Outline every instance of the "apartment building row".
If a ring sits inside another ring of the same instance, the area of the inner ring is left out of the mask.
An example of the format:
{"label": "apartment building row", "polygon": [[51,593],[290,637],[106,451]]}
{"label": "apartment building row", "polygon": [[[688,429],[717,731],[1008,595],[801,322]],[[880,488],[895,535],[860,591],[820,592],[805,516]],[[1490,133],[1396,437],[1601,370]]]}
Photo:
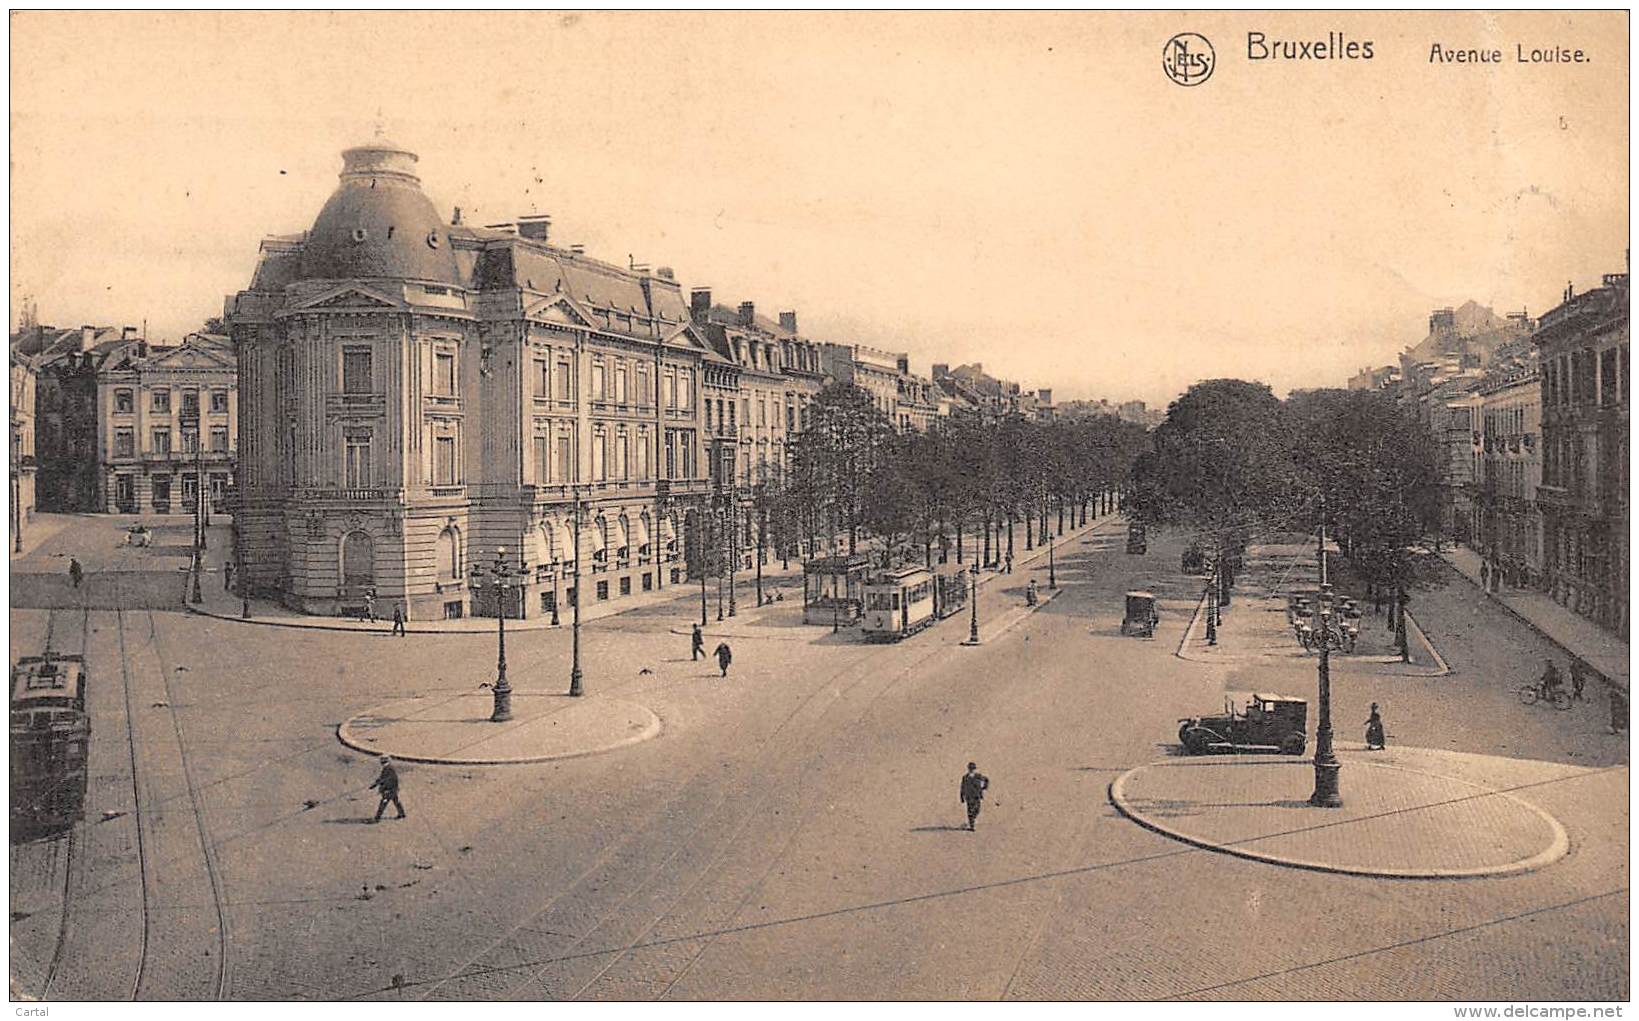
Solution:
{"label": "apartment building row", "polygon": [[1568,284],[1560,303],[1535,321],[1522,313],[1499,323],[1465,305],[1471,328],[1467,334],[1448,308],[1433,313],[1430,338],[1402,358],[1401,393],[1433,431],[1440,445],[1444,525],[1449,536],[1480,551],[1488,561],[1490,585],[1532,588],[1626,638],[1629,625],[1628,458],[1629,286],[1627,273],[1605,274],[1599,286],[1580,293]]}

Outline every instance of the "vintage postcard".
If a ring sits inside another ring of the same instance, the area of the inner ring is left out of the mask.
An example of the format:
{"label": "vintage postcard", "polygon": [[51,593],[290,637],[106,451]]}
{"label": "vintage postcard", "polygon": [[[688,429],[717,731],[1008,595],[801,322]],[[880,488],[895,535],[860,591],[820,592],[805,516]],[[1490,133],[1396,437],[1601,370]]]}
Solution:
{"label": "vintage postcard", "polygon": [[124,1014],[118,1004],[317,1001],[385,1017],[419,1002],[645,1001],[1115,1001],[1123,1015],[1311,1014],[1313,1001],[1421,1003],[1430,1017],[1620,1017],[1630,995],[1630,15],[1626,12],[33,12],[10,14],[10,991],[18,1017]]}

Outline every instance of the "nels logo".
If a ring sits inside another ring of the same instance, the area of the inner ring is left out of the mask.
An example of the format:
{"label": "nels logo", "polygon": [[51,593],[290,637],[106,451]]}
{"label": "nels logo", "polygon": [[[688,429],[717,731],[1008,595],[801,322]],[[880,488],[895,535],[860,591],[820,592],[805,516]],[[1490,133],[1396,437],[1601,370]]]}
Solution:
{"label": "nels logo", "polygon": [[1164,72],[1176,84],[1188,87],[1202,84],[1212,75],[1215,65],[1215,53],[1211,44],[1204,36],[1190,32],[1176,34],[1163,46],[1162,63]]}

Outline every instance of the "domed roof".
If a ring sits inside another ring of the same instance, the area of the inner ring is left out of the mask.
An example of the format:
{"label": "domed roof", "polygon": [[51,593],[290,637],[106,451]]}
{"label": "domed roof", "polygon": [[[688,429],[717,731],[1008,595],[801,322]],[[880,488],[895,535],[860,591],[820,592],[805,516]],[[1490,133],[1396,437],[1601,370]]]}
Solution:
{"label": "domed roof", "polygon": [[344,166],[338,187],[321,210],[302,248],[299,276],[303,279],[397,278],[460,285],[460,277],[446,227],[425,194],[414,171],[416,155],[379,137],[369,144],[343,151]]}

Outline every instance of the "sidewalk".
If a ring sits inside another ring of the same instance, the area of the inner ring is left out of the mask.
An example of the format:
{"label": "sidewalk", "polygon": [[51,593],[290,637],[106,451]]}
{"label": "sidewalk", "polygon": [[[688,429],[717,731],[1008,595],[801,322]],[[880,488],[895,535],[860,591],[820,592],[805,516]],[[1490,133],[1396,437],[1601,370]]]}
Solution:
{"label": "sidewalk", "polygon": [[[1588,664],[1624,693],[1629,690],[1630,653],[1628,643],[1542,594],[1530,590],[1506,588],[1489,596],[1542,636]],[[1455,547],[1441,552],[1442,558],[1455,570],[1478,587],[1480,583],[1481,556],[1466,547]]]}

